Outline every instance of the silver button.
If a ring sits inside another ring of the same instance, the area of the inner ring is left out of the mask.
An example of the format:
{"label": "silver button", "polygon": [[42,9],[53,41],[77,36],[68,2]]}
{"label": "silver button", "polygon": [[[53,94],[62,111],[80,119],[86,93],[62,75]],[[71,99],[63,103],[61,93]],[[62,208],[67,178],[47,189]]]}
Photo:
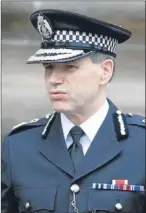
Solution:
{"label": "silver button", "polygon": [[72,192],[76,193],[80,191],[80,187],[76,184],[73,184],[70,188]]}
{"label": "silver button", "polygon": [[146,119],[143,119],[142,122],[145,123],[146,123]]}
{"label": "silver button", "polygon": [[32,207],[31,206],[31,205],[28,201],[25,205],[25,207],[27,210]]}
{"label": "silver button", "polygon": [[38,121],[40,119],[36,118],[32,120],[28,123],[33,123]]}
{"label": "silver button", "polygon": [[47,120],[49,118],[51,114],[46,114],[45,117]]}
{"label": "silver button", "polygon": [[131,117],[134,115],[132,113],[128,113],[128,116]]}
{"label": "silver button", "polygon": [[117,203],[115,206],[115,207],[117,210],[121,210],[123,208],[121,204],[122,203]]}
{"label": "silver button", "polygon": [[119,110],[117,110],[116,113],[120,115],[123,113]]}

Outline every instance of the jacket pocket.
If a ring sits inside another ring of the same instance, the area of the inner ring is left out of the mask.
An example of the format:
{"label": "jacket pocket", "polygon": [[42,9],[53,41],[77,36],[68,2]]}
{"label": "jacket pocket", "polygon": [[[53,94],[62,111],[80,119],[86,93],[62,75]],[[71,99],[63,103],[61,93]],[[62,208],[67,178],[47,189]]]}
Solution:
{"label": "jacket pocket", "polygon": [[103,190],[105,191],[100,190],[98,191],[94,190],[89,192],[88,203],[88,211],[90,212],[94,211],[92,212],[105,213],[103,212],[112,213],[135,213],[134,205],[135,205],[134,201],[136,196],[136,193],[132,192],[118,191],[109,191]]}
{"label": "jacket pocket", "polygon": [[22,212],[33,212],[37,211],[46,212],[46,213],[54,210],[55,200],[55,198],[57,190],[57,186],[52,186],[48,187],[24,187],[17,189],[15,189],[15,194],[18,199],[19,205],[19,211]]}

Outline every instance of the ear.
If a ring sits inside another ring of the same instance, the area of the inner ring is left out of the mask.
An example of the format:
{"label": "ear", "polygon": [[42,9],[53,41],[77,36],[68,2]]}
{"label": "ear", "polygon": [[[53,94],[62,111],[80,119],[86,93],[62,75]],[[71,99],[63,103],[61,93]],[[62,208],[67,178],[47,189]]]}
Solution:
{"label": "ear", "polygon": [[112,77],[113,73],[114,65],[113,61],[110,59],[108,59],[101,62],[101,69],[102,71],[100,79],[100,85],[104,85],[108,83]]}

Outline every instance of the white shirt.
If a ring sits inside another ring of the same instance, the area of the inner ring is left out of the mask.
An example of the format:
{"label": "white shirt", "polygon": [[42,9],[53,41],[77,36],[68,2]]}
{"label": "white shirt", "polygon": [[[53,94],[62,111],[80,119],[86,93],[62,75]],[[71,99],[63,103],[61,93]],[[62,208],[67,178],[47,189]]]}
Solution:
{"label": "white shirt", "polygon": [[[109,109],[109,105],[107,101],[108,100],[106,100],[103,106],[94,114],[84,122],[80,125],[85,134],[81,137],[80,142],[82,146],[84,155],[85,155],[93,140],[95,136],[103,122],[107,114]],[[73,142],[71,135],[69,133],[71,129],[76,125],[70,121],[62,112],[61,115],[61,121],[64,137],[68,149]]]}

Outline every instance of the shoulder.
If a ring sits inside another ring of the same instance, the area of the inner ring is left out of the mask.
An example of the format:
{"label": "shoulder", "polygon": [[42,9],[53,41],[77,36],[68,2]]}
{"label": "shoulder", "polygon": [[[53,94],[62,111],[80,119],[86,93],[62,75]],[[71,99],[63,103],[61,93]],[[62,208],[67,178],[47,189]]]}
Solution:
{"label": "shoulder", "polygon": [[16,134],[20,132],[26,131],[30,129],[36,128],[41,126],[45,126],[49,118],[52,114],[48,114],[46,115],[42,118],[38,119],[40,118],[36,118],[29,121],[24,121],[14,126],[13,126],[12,130],[8,133],[7,137],[11,136],[12,135]]}
{"label": "shoulder", "polygon": [[144,116],[134,114],[130,113],[126,113],[128,114],[125,114],[128,125],[131,125],[145,128],[146,126],[146,120]]}
{"label": "shoulder", "polygon": [[120,111],[121,110],[116,110],[114,114],[113,115],[115,131],[116,132],[117,140],[120,141],[128,138],[132,136],[133,137],[137,136],[137,135],[143,138],[145,134],[145,119],[144,117],[140,115],[136,115],[131,113],[127,113],[125,114]]}
{"label": "shoulder", "polygon": [[[144,116],[133,114],[132,115],[131,113],[126,115],[127,122],[129,135],[129,140],[133,141],[132,142],[132,146],[134,150],[134,143],[136,148],[136,149],[141,150],[141,154],[145,149],[145,130],[146,126],[145,124],[145,120]],[[143,148],[144,150],[142,150]]]}

